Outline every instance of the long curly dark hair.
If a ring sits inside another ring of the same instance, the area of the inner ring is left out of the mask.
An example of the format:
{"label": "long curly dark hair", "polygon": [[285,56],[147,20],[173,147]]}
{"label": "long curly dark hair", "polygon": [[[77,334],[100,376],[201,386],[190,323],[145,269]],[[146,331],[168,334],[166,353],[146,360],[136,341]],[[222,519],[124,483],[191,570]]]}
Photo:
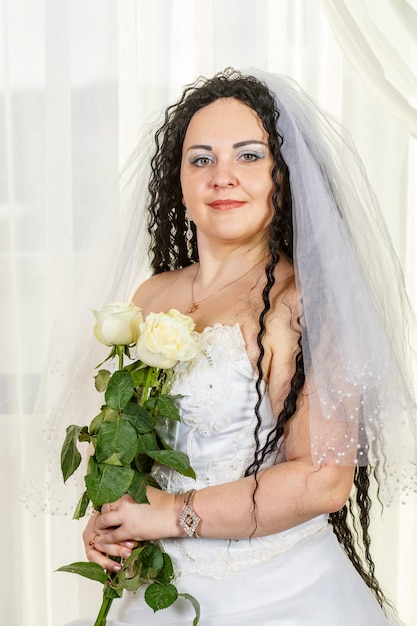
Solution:
{"label": "long curly dark hair", "polygon": [[[298,399],[304,387],[306,374],[304,369],[301,331],[298,344],[299,348],[295,358],[295,370],[287,397],[265,444],[261,447],[258,435],[261,424],[260,408],[262,401],[263,362],[264,352],[263,340],[266,330],[266,316],[271,307],[270,296],[275,280],[275,269],[283,254],[288,260],[293,261],[293,235],[292,204],[288,169],[282,157],[280,148],[285,139],[277,134],[277,123],[279,112],[275,99],[265,84],[251,76],[243,76],[230,69],[209,79],[201,78],[186,88],[178,102],[167,108],[163,124],[155,134],[156,149],[151,162],[151,176],[149,185],[148,218],[148,230],[151,240],[151,266],[155,274],[185,267],[199,260],[195,236],[191,255],[187,250],[185,234],[187,227],[180,182],[180,170],[183,142],[190,120],[197,111],[220,98],[234,98],[244,103],[257,113],[268,136],[269,146],[275,162],[272,173],[275,188],[272,197],[274,213],[270,228],[268,244],[269,254],[265,267],[266,283],[262,293],[262,310],[259,316],[259,329],[257,337],[259,352],[257,363],[258,378],[256,386],[258,398],[255,408],[257,423],[254,434],[256,447],[253,461],[244,474],[257,476],[267,456],[276,451],[282,440],[285,426],[295,413]],[[371,470],[367,467],[357,467],[355,471],[354,486],[348,503],[339,511],[328,516],[337,537],[356,569],[382,605],[386,600],[375,575],[375,566],[370,554],[369,516],[371,505],[369,490]]]}

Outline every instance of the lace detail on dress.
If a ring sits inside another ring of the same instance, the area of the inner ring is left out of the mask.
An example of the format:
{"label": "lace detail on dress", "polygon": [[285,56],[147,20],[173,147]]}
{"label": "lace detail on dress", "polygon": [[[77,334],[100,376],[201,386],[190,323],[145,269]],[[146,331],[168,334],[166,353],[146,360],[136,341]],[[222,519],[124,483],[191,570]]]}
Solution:
{"label": "lace detail on dress", "polygon": [[214,432],[222,432],[227,428],[233,417],[228,408],[228,401],[233,391],[234,381],[225,375],[225,363],[230,362],[237,362],[250,375],[254,374],[247,355],[241,331],[239,326],[224,326],[217,324],[212,327],[208,327],[199,335],[200,341],[200,351],[193,360],[179,363],[175,371],[175,375],[172,385],[172,393],[188,391],[180,404],[184,412],[182,420],[193,429],[198,429],[202,436],[209,436]]}
{"label": "lace detail on dress", "polygon": [[[179,405],[182,422],[176,423],[166,420],[160,424],[161,434],[173,448],[186,452],[197,475],[196,482],[157,466],[154,470],[154,477],[163,488],[175,492],[231,481],[242,477],[246,469],[252,461],[255,448],[254,431],[257,422],[254,409],[257,399],[255,385],[257,377],[247,354],[243,337],[239,325],[227,326],[216,324],[199,334],[200,348],[195,359],[177,364],[170,389],[171,393],[182,395]],[[261,406],[262,424],[260,435],[261,442],[273,426],[274,420],[267,391]],[[274,457],[266,466],[275,462]]]}

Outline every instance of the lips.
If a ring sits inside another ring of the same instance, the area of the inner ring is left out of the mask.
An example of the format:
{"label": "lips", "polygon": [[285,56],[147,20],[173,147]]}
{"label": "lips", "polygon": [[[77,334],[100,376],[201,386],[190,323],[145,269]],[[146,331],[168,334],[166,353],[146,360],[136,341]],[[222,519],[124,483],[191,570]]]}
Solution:
{"label": "lips", "polygon": [[230,199],[219,199],[209,203],[209,206],[217,210],[230,210],[238,208],[242,206],[247,203],[245,201],[241,201]]}

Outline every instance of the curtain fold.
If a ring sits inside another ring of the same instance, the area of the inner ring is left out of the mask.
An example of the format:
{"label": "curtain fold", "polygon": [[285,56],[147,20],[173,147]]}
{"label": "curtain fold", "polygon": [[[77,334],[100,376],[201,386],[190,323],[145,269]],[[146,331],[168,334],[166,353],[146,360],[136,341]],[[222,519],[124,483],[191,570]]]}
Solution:
{"label": "curtain fold", "polygon": [[[358,10],[357,0],[351,0],[349,9],[344,1],[340,0],[336,3],[331,0],[323,0],[323,5],[334,33],[349,61],[361,78],[373,88],[379,101],[398,118],[412,136],[417,138],[417,109],[410,104],[409,99],[417,97],[417,79],[413,74],[406,61],[402,59],[388,38],[376,28],[372,20],[363,13],[367,3],[361,3]],[[395,76],[402,85],[403,93],[386,76],[391,74]]]}
{"label": "curtain fold", "polygon": [[[194,0],[124,0],[115,4],[114,0],[0,0],[0,303],[2,315],[0,327],[0,475],[3,505],[0,526],[4,541],[0,593],[0,622],[12,626],[60,626],[71,619],[95,614],[100,600],[100,585],[67,574],[53,573],[58,566],[84,558],[80,537],[83,523],[26,510],[19,497],[28,449],[32,442],[27,434],[38,418],[34,409],[50,332],[62,289],[71,282],[78,253],[117,183],[120,169],[136,146],[142,126],[150,121],[199,74],[210,75],[232,64],[236,68],[251,66],[292,76],[351,130],[383,208],[398,253],[407,273],[412,294],[417,295],[415,263],[417,198],[415,183],[417,171],[417,52],[416,3],[403,0],[308,0],[208,0],[199,3]],[[417,510],[398,507],[374,518],[374,547],[378,575],[408,626],[417,623]],[[87,310],[101,303],[84,303]]]}

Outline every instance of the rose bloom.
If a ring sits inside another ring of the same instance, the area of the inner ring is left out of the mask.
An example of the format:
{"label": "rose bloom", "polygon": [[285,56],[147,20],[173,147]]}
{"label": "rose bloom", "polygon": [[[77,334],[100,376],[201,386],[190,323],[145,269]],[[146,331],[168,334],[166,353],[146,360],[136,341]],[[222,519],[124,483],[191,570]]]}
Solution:
{"label": "rose bloom", "polygon": [[101,311],[93,310],[96,320],[96,324],[94,328],[94,335],[100,342],[108,346],[123,345],[130,345],[137,342],[139,335],[139,328],[143,320],[141,309],[130,302],[116,302],[106,304]]}
{"label": "rose bloom", "polygon": [[137,358],[149,366],[167,369],[174,366],[177,361],[189,360],[196,355],[198,347],[193,331],[195,324],[191,318],[182,314],[174,308],[167,313],[150,313],[140,327],[140,336],[136,348]]}

